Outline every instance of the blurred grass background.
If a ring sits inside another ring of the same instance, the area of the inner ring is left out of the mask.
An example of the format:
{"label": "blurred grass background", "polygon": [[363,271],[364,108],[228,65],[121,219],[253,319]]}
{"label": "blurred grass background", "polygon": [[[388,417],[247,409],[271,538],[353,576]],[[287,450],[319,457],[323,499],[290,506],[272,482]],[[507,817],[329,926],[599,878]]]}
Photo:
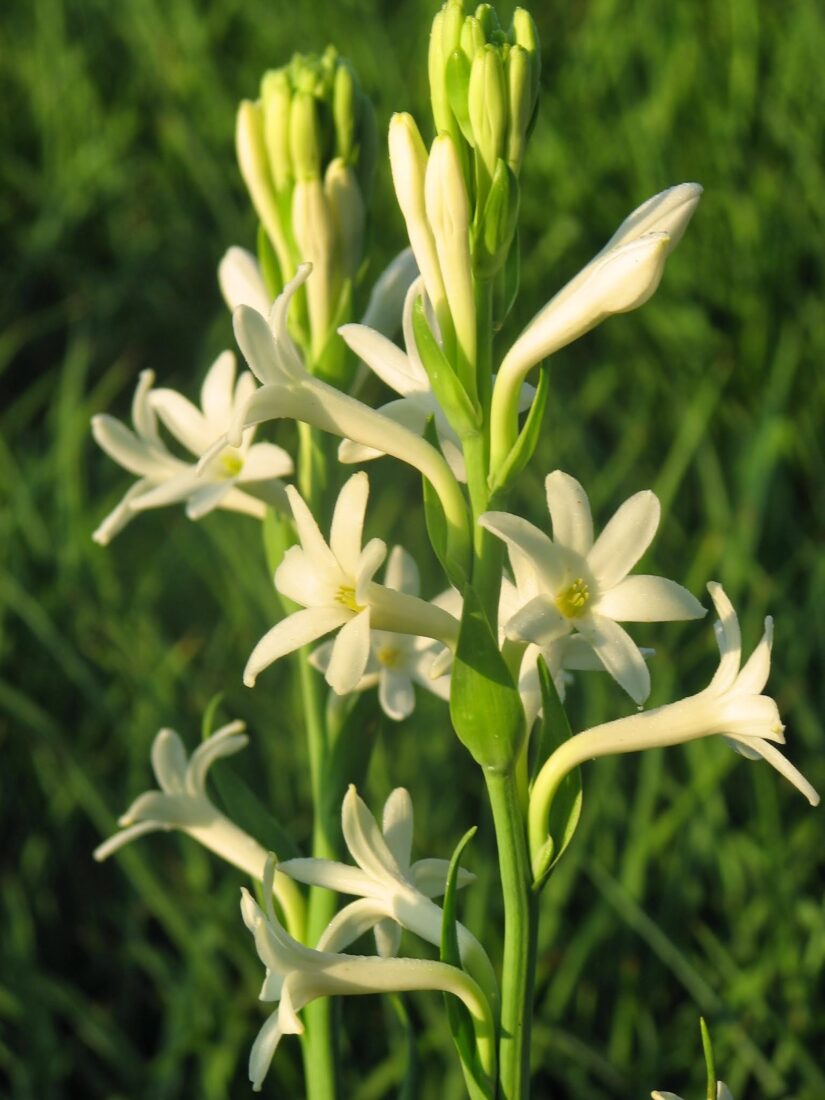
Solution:
{"label": "blurred grass background", "polygon": [[[213,272],[225,247],[255,239],[232,153],[234,108],[267,67],[335,41],[375,99],[382,133],[393,109],[410,109],[425,123],[427,3],[331,0],[301,6],[260,0],[131,0],[11,0],[0,13],[2,300],[0,304],[0,815],[0,1094],[18,1099],[246,1096],[245,1059],[260,1022],[259,965],[237,913],[239,878],[180,836],[147,838],[101,868],[89,854],[133,796],[150,785],[148,749],[158,727],[172,724],[193,745],[206,701],[225,689],[224,714],[247,719],[253,742],[239,765],[301,840],[308,828],[303,746],[286,680],[271,672],[254,693],[240,687],[240,669],[274,611],[253,521],[219,514],[193,526],[177,511],[146,514],[104,552],[89,536],[130,480],[91,444],[89,416],[105,409],[125,417],[139,369],[194,396],[208,362],[232,338]],[[559,465],[587,485],[601,523],[629,493],[650,485],[661,496],[665,518],[648,566],[701,591],[707,579],[721,579],[741,610],[747,647],[754,645],[768,610],[778,618],[772,686],[788,727],[790,756],[821,790],[825,584],[823,247],[825,243],[825,12],[817,0],[759,3],[560,1],[536,9],[544,50],[541,113],[523,176],[523,293],[503,343],[599,247],[629,210],[664,185],[697,178],[707,192],[654,300],[637,313],[613,320],[558,356],[542,449],[523,485],[524,512],[544,523],[541,478]],[[545,897],[537,986],[536,1097],[574,1100],[641,1097],[654,1086],[702,1095],[697,1014],[708,1016],[720,1071],[738,1100],[825,1097],[825,924],[822,816],[767,767],[740,759],[715,740],[587,768],[583,825]],[[477,781],[436,702],[424,699],[409,724],[381,731],[368,791],[376,807],[391,785],[408,784],[418,807],[417,852],[446,855],[469,823],[483,825],[471,861],[481,872],[493,849]],[[403,1037],[387,1008],[373,998],[346,1003],[346,1097],[363,1100],[396,1095],[404,1068]],[[699,688],[715,666],[710,627],[693,625],[636,632],[656,645],[653,703]],[[419,518],[404,507],[416,479],[388,463],[371,466],[373,530],[422,552]],[[421,1094],[462,1095],[438,998],[416,998]],[[619,692],[595,676],[570,692],[575,727],[627,709]],[[385,261],[404,243],[383,162],[377,188],[376,258]],[[297,1045],[285,1042],[266,1087],[272,1097],[299,1097]],[[494,897],[485,874],[463,901],[465,920],[480,932]],[[429,595],[440,585],[422,551]]]}

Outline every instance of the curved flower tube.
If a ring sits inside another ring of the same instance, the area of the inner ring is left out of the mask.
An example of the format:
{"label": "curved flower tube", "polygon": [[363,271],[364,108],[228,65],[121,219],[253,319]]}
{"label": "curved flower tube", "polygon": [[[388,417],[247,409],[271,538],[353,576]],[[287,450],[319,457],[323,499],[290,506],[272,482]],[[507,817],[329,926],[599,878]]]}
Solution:
{"label": "curved flower tube", "polygon": [[[402,929],[407,929],[437,947],[441,942],[443,911],[430,899],[444,893],[449,864],[447,860],[427,859],[411,863],[413,808],[409,793],[403,788],[395,788],[386,801],[381,829],[354,787],[350,785],[342,804],[342,830],[346,845],[356,864],[352,866],[326,859],[292,859],[279,864],[278,870],[305,884],[320,886],[361,898],[339,912],[328,927],[319,944],[329,950],[342,950],[369,928],[373,928],[379,955],[387,957],[397,954]],[[482,945],[462,924],[456,924],[461,962],[479,983],[492,1006],[497,1003],[498,989],[493,968]],[[460,868],[457,885],[461,887],[473,881],[475,876]]]}
{"label": "curved flower tube", "polygon": [[257,952],[266,969],[260,1000],[278,1002],[277,1008],[261,1028],[250,1053],[249,1072],[254,1091],[259,1092],[283,1034],[302,1034],[303,1025],[298,1015],[307,1004],[320,997],[420,990],[438,990],[456,995],[466,1006],[472,1019],[481,1066],[491,1079],[495,1071],[495,1027],[490,1006],[476,982],[461,970],[446,963],[415,959],[352,955],[306,947],[290,936],[280,924],[271,902],[271,879],[275,872],[275,860],[270,858],[264,876],[265,911],[261,910],[247,890],[242,889],[241,911],[245,924],[254,937]]}
{"label": "curved flower tube", "polygon": [[550,756],[536,778],[530,798],[528,818],[531,856],[535,859],[545,841],[550,805],[563,778],[578,766],[595,757],[674,745],[717,734],[748,758],[763,758],[787,779],[816,807],[820,795],[792,764],[776,749],[775,743],[784,743],[784,728],[774,699],[761,693],[769,676],[772,639],[772,619],[766,618],[764,637],[741,669],[741,637],[737,616],[721,585],[712,582],[707,586],[720,619],[714,626],[721,663],[707,688],[689,698],[597,726],[573,736]]}
{"label": "curved flower tube", "polygon": [[[235,754],[248,744],[244,722],[234,721],[220,728],[188,757],[181,738],[171,729],[162,729],[155,737],[151,752],[152,765],[160,790],[146,792],[137,798],[119,820],[122,829],[97,847],[93,854],[95,860],[102,861],[133,840],[152,832],[177,829],[184,832],[226,861],[258,880],[263,876],[268,855],[261,845],[217,809],[211,801],[205,787],[208,770],[217,759]],[[271,884],[290,926],[298,934],[302,933],[304,922],[304,903],[300,893],[287,876],[277,874]]]}
{"label": "curved flower tube", "polygon": [[545,358],[577,339],[611,315],[629,311],[643,305],[657,289],[667,258],[681,239],[702,193],[702,187],[695,183],[684,183],[654,195],[629,215],[600,252],[540,310],[512,346],[503,360],[493,392],[491,415],[491,467],[494,472],[504,463],[516,438],[518,397],[521,383],[530,370]]}

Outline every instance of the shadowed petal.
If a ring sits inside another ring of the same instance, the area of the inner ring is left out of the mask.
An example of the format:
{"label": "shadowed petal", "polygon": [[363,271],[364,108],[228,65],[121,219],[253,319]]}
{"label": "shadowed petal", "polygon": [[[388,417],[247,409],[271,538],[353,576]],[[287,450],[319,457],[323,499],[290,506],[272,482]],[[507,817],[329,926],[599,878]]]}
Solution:
{"label": "shadowed petal", "polygon": [[381,670],[379,685],[379,703],[385,714],[394,721],[402,721],[413,713],[415,706],[415,693],[409,673],[401,670],[385,668]]}
{"label": "shadowed petal", "polygon": [[183,742],[177,733],[171,729],[165,728],[156,735],[151,748],[151,762],[159,787],[166,793],[184,793],[188,759]]}
{"label": "shadowed petal", "polygon": [[504,624],[505,633],[508,638],[532,642],[539,645],[546,645],[568,632],[571,628],[569,621],[558,611],[553,600],[548,595],[540,594],[529,601]]}
{"label": "shadowed petal", "polygon": [[558,591],[564,581],[566,570],[566,558],[564,552],[554,545],[551,539],[534,525],[520,517],[509,513],[492,511],[484,513],[478,520],[479,524],[518,550],[527,560],[534,574],[544,582],[542,586],[554,594]]}
{"label": "shadowed petal", "polygon": [[203,485],[196,489],[189,497],[186,509],[186,513],[189,519],[196,521],[202,518],[220,505],[232,490],[233,486],[231,481],[226,481]]}
{"label": "shadowed petal", "polygon": [[325,677],[326,681],[337,694],[344,695],[354,691],[364,673],[370,653],[370,613],[368,607],[348,620],[341,628],[334,642],[330,661]]}
{"label": "shadowed petal", "polygon": [[293,462],[289,454],[283,448],[270,443],[265,442],[255,444],[250,448],[245,458],[243,467],[237,479],[239,484],[255,481],[287,476],[291,475],[294,469]]}
{"label": "shadowed petal", "polygon": [[377,332],[362,325],[354,324],[345,324],[337,330],[351,350],[356,353],[387,386],[402,396],[429,391],[429,385],[426,374],[419,375],[409,357],[390,340]]}
{"label": "shadowed petal", "polygon": [[217,433],[214,426],[210,424],[198,408],[175,390],[160,388],[152,391],[149,399],[154,410],[172,435],[198,459],[213,442]]}
{"label": "shadowed petal", "polygon": [[628,634],[613,620],[596,614],[580,619],[577,625],[579,630],[590,642],[608,673],[622,686],[636,703],[641,704],[647,699],[650,691],[650,675],[642,654]]}

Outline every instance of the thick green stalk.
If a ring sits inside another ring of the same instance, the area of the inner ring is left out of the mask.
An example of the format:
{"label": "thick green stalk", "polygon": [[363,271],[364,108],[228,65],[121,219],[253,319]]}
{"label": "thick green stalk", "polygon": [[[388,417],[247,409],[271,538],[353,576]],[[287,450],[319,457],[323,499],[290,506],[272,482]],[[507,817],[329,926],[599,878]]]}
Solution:
{"label": "thick green stalk", "polygon": [[[329,819],[325,794],[326,768],[329,750],[322,681],[309,662],[309,650],[304,648],[297,655],[303,716],[307,740],[313,808],[312,856],[318,858],[336,858],[337,852],[334,837],[335,822]],[[331,1000],[319,998],[304,1009],[306,1031],[302,1046],[307,1100],[336,1100],[338,1093],[337,1060],[337,1038]],[[320,513],[326,481],[321,441],[308,425],[300,424],[298,474],[300,489],[311,511],[316,515]],[[335,913],[336,897],[333,891],[315,887],[309,890],[306,943],[313,947]]]}
{"label": "thick green stalk", "polygon": [[505,913],[505,925],[502,975],[499,1062],[499,1097],[503,1100],[528,1100],[530,1092],[530,1048],[537,927],[537,897],[531,889],[532,879],[524,818],[515,777],[511,771],[504,774],[484,771],[495,827]]}

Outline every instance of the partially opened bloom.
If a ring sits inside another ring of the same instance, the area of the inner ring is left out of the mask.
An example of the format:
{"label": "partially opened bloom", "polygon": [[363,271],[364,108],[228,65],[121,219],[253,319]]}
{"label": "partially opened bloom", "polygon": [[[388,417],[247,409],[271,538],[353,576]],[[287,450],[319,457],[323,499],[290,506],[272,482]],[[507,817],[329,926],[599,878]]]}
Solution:
{"label": "partially opened bloom", "polygon": [[[397,953],[402,929],[407,929],[437,947],[441,943],[443,912],[431,899],[444,893],[449,864],[445,859],[426,859],[411,863],[413,827],[413,808],[409,793],[403,788],[394,789],[386,801],[381,829],[352,784],[344,799],[342,809],[342,833],[356,867],[330,860],[309,858],[293,859],[279,864],[279,870],[300,882],[323,887],[360,898],[339,912],[329,925],[319,945],[329,950],[341,950],[370,928],[374,929],[379,954],[386,957]],[[497,996],[494,972],[484,949],[466,927],[457,924],[457,935],[462,961],[492,1000]],[[474,876],[460,868],[456,885],[463,886],[472,881]]]}
{"label": "partially opened bloom", "polygon": [[545,839],[547,818],[554,795],[563,777],[585,761],[602,756],[673,745],[717,734],[748,758],[766,760],[804,795],[811,805],[819,804],[819,794],[775,746],[784,742],[784,728],[774,699],[762,693],[769,673],[773,629],[771,618],[766,618],[764,635],[746,663],[741,666],[741,636],[737,616],[721,585],[712,582],[707,586],[720,619],[714,625],[720,656],[719,666],[707,688],[697,694],[673,703],[612,721],[581,732],[562,744],[546,762],[537,776],[530,799],[529,824],[531,850],[534,856]]}
{"label": "partially opened bloom", "polygon": [[235,382],[236,364],[234,354],[225,351],[215,360],[202,384],[200,409],[172,389],[153,389],[154,375],[150,370],[141,373],[132,408],[133,431],[108,414],[93,417],[92,432],[99,445],[116,461],[140,479],[94,533],[94,540],[105,545],[139,511],[185,501],[188,518],[199,519],[218,507],[264,518],[267,503],[285,507],[284,489],[280,478],[293,472],[292,460],[283,449],[269,443],[253,443],[254,430],[244,431],[236,447],[217,447],[207,464],[181,458],[171,452],[160,436],[158,418],[176,440],[197,460],[224,435],[237,409],[245,404],[255,385],[251,375],[245,371]]}
{"label": "partially opened bloom", "polygon": [[[446,700],[449,696],[450,678],[446,675],[433,677],[431,673],[436,654],[441,647],[431,639],[391,631],[370,629],[370,654],[362,677],[354,686],[353,691],[359,692],[377,687],[381,708],[390,719],[400,721],[410,716],[415,706],[415,684]],[[416,598],[419,594],[419,574],[415,561],[404,549],[397,545],[390,551],[384,576],[384,586],[390,590],[403,592]],[[335,643],[325,642],[311,654],[311,663],[322,672],[327,673]]]}
{"label": "partially opened bloom", "polygon": [[259,673],[280,657],[333,631],[338,630],[326,671],[326,680],[339,695],[353,691],[365,672],[370,656],[371,628],[431,637],[455,644],[458,625],[451,615],[424,601],[376,584],[371,580],[386,556],[386,543],[375,537],[362,550],[362,535],[369,489],[368,478],[364,472],[353,475],[342,488],[335,506],[328,543],[324,539],[304,500],[292,486],[287,491],[301,545],[288,549],[274,576],[277,591],[303,607],[274,626],[255,647],[244,672],[244,683],[252,687]]}
{"label": "partially opened bloom", "polygon": [[611,315],[635,309],[645,303],[657,289],[667,258],[681,239],[703,191],[697,183],[683,183],[653,196],[630,214],[599,253],[539,311],[509,350],[502,363],[494,390],[491,414],[493,441],[493,468],[504,461],[515,438],[518,389],[528,372],[544,359],[580,337]]}
{"label": "partially opened bloom", "polygon": [[274,873],[274,861],[269,861],[264,880],[265,912],[261,909],[246,890],[242,890],[241,911],[245,924],[254,937],[257,954],[267,970],[260,996],[263,1001],[278,1002],[278,1006],[260,1030],[250,1053],[249,1072],[254,1092],[260,1090],[283,1034],[302,1034],[303,1025],[298,1015],[307,1004],[320,997],[420,990],[440,990],[460,997],[472,1016],[482,1066],[489,1075],[494,1067],[494,1027],[489,1004],[477,984],[462,970],[444,963],[417,959],[401,959],[343,954],[325,949],[320,943],[318,950],[306,947],[289,935],[279,922],[271,902],[270,878]]}
{"label": "partially opened bloom", "polygon": [[660,512],[659,501],[651,491],[638,492],[620,507],[598,538],[594,542],[592,517],[586,492],[574,478],[560,471],[554,471],[545,480],[547,502],[553,525],[553,539],[524,519],[508,513],[488,512],[480,517],[479,523],[506,542],[522,606],[503,626],[508,637],[545,647],[574,630],[586,638],[604,667],[638,704],[650,694],[650,676],[643,656],[636,644],[618,623],[681,620],[701,617],[705,612],[697,600],[682,586],[658,576],[627,575],[647,549],[658,527]]}
{"label": "partially opened bloom", "polygon": [[[721,1081],[717,1081],[716,1100],[733,1100],[732,1094],[726,1085]],[[661,1091],[657,1090],[651,1093],[652,1100],[682,1100],[682,1098],[671,1092]]]}

